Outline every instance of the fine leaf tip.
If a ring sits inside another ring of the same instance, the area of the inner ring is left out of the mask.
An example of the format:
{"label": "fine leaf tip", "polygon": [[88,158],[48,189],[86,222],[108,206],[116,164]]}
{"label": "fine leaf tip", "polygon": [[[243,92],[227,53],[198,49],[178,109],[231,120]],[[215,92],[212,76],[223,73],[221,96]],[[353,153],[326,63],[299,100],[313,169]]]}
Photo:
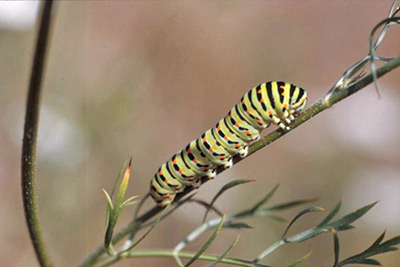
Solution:
{"label": "fine leaf tip", "polygon": [[129,158],[128,168],[130,169],[132,164],[132,155],[130,155]]}

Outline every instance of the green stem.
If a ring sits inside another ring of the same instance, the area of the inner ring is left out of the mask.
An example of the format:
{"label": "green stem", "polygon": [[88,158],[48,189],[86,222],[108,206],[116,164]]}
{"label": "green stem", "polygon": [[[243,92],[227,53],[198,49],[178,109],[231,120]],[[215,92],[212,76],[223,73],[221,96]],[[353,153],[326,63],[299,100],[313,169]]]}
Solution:
{"label": "green stem", "polygon": [[53,1],[45,1],[43,9],[37,41],[30,82],[27,99],[22,150],[21,167],[21,179],[22,195],[26,221],[37,258],[41,266],[52,266],[52,264],[44,244],[39,222],[37,209],[35,184],[36,166],[36,148],[38,127],[40,96],[45,59],[48,38],[51,22],[51,13]]}
{"label": "green stem", "polygon": [[[97,267],[108,266],[122,258],[133,258],[156,257],[161,257],[174,258],[174,250],[156,249],[151,250],[138,250],[127,252],[115,257],[111,257],[107,259],[102,262],[95,265]],[[229,258],[224,258],[219,262],[232,265],[241,266],[255,266],[253,262],[245,261],[239,259]],[[202,260],[215,262],[219,257],[219,255],[203,254],[197,259]],[[196,254],[196,252],[179,252],[178,255],[181,258],[185,258],[192,259]]]}
{"label": "green stem", "polygon": [[[309,108],[300,114],[294,122],[290,125],[292,129],[296,128],[310,119],[319,113],[329,108],[333,105],[367,86],[373,82],[373,77],[371,73],[355,83],[346,88],[334,91],[327,102],[324,97]],[[113,239],[114,244],[120,240],[129,233],[140,228],[142,223],[145,222],[163,210],[160,206],[155,206],[124,228],[117,233]],[[249,147],[249,152],[247,157],[253,154],[262,148],[277,140],[290,131],[285,131],[279,128],[271,133]],[[400,56],[390,61],[386,64],[378,69],[377,69],[376,74],[378,78],[381,77],[392,70],[400,66]],[[103,245],[101,245],[96,249],[82,262],[80,266],[91,266],[104,251]],[[180,199],[195,189],[188,187],[185,191],[177,195],[175,201]],[[236,155],[233,159],[234,165],[244,159]],[[217,174],[222,173],[225,169],[221,167],[217,169]],[[205,183],[209,179],[205,178],[202,182]]]}

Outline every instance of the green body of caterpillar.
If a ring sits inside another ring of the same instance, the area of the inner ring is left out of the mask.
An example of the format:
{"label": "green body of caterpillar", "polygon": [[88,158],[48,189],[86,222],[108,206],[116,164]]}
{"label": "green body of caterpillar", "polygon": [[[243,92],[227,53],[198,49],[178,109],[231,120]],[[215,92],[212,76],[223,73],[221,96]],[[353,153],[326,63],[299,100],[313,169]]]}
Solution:
{"label": "green body of caterpillar", "polygon": [[237,154],[244,158],[247,154],[249,143],[260,138],[260,132],[272,123],[286,130],[290,130],[289,125],[296,115],[305,108],[307,100],[307,92],[303,89],[292,84],[278,81],[272,81],[261,84],[247,92],[235,106],[229,111],[228,115],[221,120],[212,128],[207,131],[199,138],[194,140],[161,166],[151,181],[150,194],[159,206],[166,206],[173,200],[176,194],[181,192],[188,186],[199,187],[200,179],[205,176],[211,179],[216,176],[216,168],[221,165],[227,168],[232,167],[232,157]]}

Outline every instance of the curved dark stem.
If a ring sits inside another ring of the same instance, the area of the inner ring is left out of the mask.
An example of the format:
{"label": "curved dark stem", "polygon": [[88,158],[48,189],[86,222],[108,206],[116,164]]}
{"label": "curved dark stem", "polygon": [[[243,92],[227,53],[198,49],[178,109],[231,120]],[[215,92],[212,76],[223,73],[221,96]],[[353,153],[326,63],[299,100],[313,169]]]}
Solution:
{"label": "curved dark stem", "polygon": [[[324,97],[299,115],[297,119],[290,125],[291,129],[296,128],[310,119],[319,113],[329,108],[333,105],[367,86],[373,82],[373,75],[369,74],[348,87],[333,92],[327,101]],[[156,215],[164,209],[158,206],[155,206],[130,223],[124,228],[122,229],[114,236],[113,243],[120,241],[123,237],[140,228],[142,224]],[[288,132],[279,128],[272,132],[257,142],[250,146],[248,156],[249,156],[264,147],[277,140]],[[390,61],[376,71],[376,76],[380,77],[394,69],[400,66],[400,56]],[[102,244],[96,249],[82,262],[80,266],[91,266],[104,251],[104,246]],[[179,200],[194,190],[192,187],[188,187],[185,191],[177,195],[175,202]],[[236,155],[233,159],[234,165],[244,159]],[[225,170],[222,168],[217,168],[217,175]],[[202,182],[207,182],[207,177]]]}
{"label": "curved dark stem", "polygon": [[27,99],[23,140],[21,164],[21,179],[22,195],[26,221],[37,258],[41,266],[52,266],[52,264],[44,244],[40,227],[38,216],[36,200],[35,180],[36,168],[36,148],[38,127],[40,95],[47,44],[51,22],[51,12],[54,1],[45,1],[42,13],[39,31],[36,46]]}

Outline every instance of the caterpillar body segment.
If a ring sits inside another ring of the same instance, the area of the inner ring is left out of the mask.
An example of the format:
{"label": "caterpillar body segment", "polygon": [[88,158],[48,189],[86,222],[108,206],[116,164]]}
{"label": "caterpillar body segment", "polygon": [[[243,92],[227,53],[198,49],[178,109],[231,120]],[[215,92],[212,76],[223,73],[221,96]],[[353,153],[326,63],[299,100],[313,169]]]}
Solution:
{"label": "caterpillar body segment", "polygon": [[296,115],[305,108],[307,101],[307,91],[295,85],[279,81],[272,81],[261,84],[247,92],[233,108],[216,125],[191,142],[183,149],[174,155],[158,169],[150,183],[150,194],[159,206],[166,206],[173,200],[176,194],[182,192],[188,185],[196,188],[200,186],[202,177],[215,178],[217,166],[222,166],[229,169],[232,165],[232,159],[234,155],[246,156],[248,152],[248,147],[250,143],[260,138],[261,131],[273,124],[285,130],[290,130],[289,124],[294,120]]}

